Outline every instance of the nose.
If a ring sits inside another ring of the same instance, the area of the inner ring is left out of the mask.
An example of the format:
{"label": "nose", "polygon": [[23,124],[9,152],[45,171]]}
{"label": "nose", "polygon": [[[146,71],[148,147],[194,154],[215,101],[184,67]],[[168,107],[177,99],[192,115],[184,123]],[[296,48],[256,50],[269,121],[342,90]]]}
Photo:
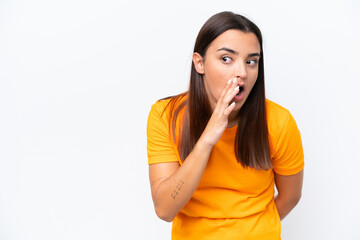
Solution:
{"label": "nose", "polygon": [[246,79],[247,75],[247,73],[246,64],[242,62],[240,62],[236,64],[235,69],[235,75],[240,78],[242,79]]}

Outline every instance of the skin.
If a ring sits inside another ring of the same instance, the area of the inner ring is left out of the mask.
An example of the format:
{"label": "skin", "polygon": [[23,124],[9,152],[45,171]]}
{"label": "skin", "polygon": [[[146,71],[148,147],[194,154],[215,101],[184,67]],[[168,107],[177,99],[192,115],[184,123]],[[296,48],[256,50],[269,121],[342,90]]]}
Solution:
{"label": "skin", "polygon": [[275,203],[281,220],[284,219],[297,204],[301,198],[301,194],[303,179],[303,170],[297,174],[293,175],[286,176],[280,175],[275,173],[275,182],[278,193],[275,197]]}
{"label": "skin", "polygon": [[246,100],[252,89],[258,77],[258,63],[260,56],[260,45],[255,34],[253,33],[247,33],[237,30],[228,30],[216,38],[209,47],[203,59],[198,53],[194,53],[193,60],[196,70],[203,75],[204,83],[208,98],[212,107],[215,108],[219,98],[221,90],[223,89],[230,78],[236,78],[237,83],[245,88],[244,96],[241,100],[235,102],[235,106],[229,117],[229,121],[233,126],[236,121],[235,117]]}
{"label": "skin", "polygon": [[[150,179],[152,196],[156,212],[159,218],[170,222],[189,200],[195,191],[200,181],[207,164],[212,148],[219,140],[225,129],[236,125],[236,115],[243,105],[256,81],[258,74],[258,63],[260,51],[260,45],[254,33],[245,33],[238,30],[228,30],[219,36],[210,44],[204,58],[197,53],[193,53],[193,62],[198,73],[203,74],[204,83],[207,94],[213,110],[212,115],[203,133],[192,151],[181,166],[176,162],[152,164],[149,167],[149,175]],[[293,209],[299,200],[301,195],[302,181],[302,172],[298,174],[290,176],[282,176],[275,173],[275,179],[278,195],[274,198],[281,220]],[[244,93],[242,98],[234,102],[234,98],[239,91],[238,85],[245,87]]]}

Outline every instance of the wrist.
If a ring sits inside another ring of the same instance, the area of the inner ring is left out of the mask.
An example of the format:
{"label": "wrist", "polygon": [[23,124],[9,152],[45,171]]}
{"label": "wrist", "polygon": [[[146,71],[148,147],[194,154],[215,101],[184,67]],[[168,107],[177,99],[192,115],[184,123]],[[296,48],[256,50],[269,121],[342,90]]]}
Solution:
{"label": "wrist", "polygon": [[208,142],[202,137],[200,137],[196,144],[194,148],[198,149],[201,152],[208,152],[210,153],[214,145],[214,144]]}

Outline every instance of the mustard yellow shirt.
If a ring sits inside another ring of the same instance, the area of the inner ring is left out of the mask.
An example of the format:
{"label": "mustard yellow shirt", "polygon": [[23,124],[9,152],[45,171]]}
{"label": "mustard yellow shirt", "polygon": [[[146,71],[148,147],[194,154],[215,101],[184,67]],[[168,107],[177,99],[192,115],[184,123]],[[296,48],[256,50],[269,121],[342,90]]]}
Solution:
{"label": "mustard yellow shirt", "polygon": [[[227,128],[218,142],[213,148],[209,160],[198,187],[189,201],[173,220],[172,231],[172,239],[221,240],[235,239],[272,240],[280,239],[281,226],[279,216],[274,201],[274,172],[283,175],[292,175],[300,172],[304,166],[304,158],[301,137],[295,121],[289,111],[270,100],[266,100],[267,116],[270,144],[270,154],[273,168],[269,170],[256,170],[252,168],[245,168],[237,162],[234,150],[234,144],[237,127]],[[161,115],[166,105],[170,99],[155,102],[151,109],[148,120],[147,136],[148,164],[168,162],[178,162],[182,165],[176,145],[177,141],[172,142],[172,137],[169,133],[168,119],[170,115],[168,111]]]}

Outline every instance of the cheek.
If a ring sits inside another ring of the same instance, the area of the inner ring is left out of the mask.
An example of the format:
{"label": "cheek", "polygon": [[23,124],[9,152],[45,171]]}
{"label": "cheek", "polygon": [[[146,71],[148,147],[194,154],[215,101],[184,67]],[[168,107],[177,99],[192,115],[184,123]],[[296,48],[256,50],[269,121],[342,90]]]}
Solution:
{"label": "cheek", "polygon": [[250,71],[252,70],[248,71],[248,76],[247,80],[249,84],[250,87],[251,85],[251,89],[255,84],[256,83],[258,76],[258,70],[257,70],[253,69],[255,70]]}
{"label": "cheek", "polygon": [[207,76],[208,82],[213,91],[221,92],[224,87],[225,87],[227,82],[232,76],[231,74],[232,72],[231,70],[226,68],[223,66],[217,64],[213,64],[208,66],[207,70],[205,70],[205,75]]}

